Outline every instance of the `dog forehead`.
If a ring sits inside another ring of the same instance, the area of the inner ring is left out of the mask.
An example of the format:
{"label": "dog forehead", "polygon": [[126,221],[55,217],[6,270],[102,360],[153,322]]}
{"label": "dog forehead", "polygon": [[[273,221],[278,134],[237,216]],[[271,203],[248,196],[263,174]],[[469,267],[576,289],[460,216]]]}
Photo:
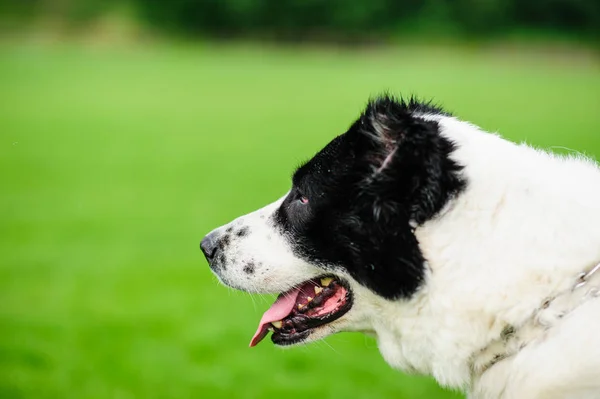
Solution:
{"label": "dog forehead", "polygon": [[292,181],[294,185],[299,185],[309,176],[313,177],[320,176],[324,177],[333,174],[340,174],[347,170],[351,165],[355,155],[356,138],[352,131],[350,130],[336,137],[318,152],[313,157],[297,168],[293,176]]}

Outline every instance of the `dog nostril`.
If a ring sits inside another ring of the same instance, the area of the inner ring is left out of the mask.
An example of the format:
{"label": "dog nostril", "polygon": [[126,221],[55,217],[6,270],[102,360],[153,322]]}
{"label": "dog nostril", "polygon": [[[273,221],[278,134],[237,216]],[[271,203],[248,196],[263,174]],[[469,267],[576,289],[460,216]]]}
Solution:
{"label": "dog nostril", "polygon": [[204,254],[207,260],[211,261],[214,257],[217,251],[218,245],[218,238],[216,233],[212,232],[203,238],[200,244],[200,248]]}

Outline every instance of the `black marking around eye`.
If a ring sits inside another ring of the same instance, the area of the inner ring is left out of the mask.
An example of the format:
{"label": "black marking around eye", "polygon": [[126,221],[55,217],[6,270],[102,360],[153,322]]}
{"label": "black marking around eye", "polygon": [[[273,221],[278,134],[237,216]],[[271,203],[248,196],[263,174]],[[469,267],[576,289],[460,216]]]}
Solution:
{"label": "black marking around eye", "polygon": [[248,274],[253,274],[255,271],[255,267],[254,263],[250,262],[244,266],[243,271]]}
{"label": "black marking around eye", "polygon": [[249,228],[247,227],[243,227],[243,228],[239,230],[236,232],[236,236],[241,237],[243,237],[247,235],[249,231]]}

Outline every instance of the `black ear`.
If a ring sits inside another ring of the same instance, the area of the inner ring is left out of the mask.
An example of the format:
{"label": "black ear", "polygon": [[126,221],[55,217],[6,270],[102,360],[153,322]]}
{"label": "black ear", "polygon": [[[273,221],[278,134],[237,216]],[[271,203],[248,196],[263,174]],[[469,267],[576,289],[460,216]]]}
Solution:
{"label": "black ear", "polygon": [[362,142],[357,164],[356,196],[352,213],[355,217],[345,220],[344,233],[349,243],[357,243],[352,258],[345,261],[355,263],[350,269],[358,281],[383,297],[390,299],[410,296],[417,290],[424,277],[425,261],[413,232],[414,227],[431,219],[438,213],[451,197],[460,191],[464,184],[460,176],[460,167],[451,158],[453,144],[440,134],[438,123],[432,119],[422,118],[423,111],[418,111],[413,103],[406,103],[385,97],[371,102],[357,125],[359,132],[366,140]]}
{"label": "black ear", "polygon": [[427,114],[436,109],[413,100],[406,102],[386,96],[370,102],[362,116],[359,131],[368,139],[363,156],[364,177],[359,183],[359,191],[372,199],[374,218],[386,217],[401,209],[409,218],[412,223],[421,224],[435,216],[453,195],[463,189],[464,181],[460,175],[461,167],[451,157],[455,145],[440,133],[439,124],[433,119],[423,118]]}

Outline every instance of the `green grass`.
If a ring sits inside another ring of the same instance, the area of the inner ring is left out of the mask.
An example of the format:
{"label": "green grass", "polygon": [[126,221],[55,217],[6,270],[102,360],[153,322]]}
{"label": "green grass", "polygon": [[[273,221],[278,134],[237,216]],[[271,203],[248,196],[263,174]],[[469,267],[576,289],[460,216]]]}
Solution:
{"label": "green grass", "polygon": [[287,190],[292,169],[348,126],[369,96],[382,90],[434,98],[459,116],[511,138],[545,146],[562,146],[600,156],[600,70],[596,59],[584,60],[519,52],[482,53],[464,49],[407,48],[386,52],[341,52],[321,50],[279,50],[254,47],[160,47],[112,49],[4,44],[0,51],[0,398],[264,398],[268,397],[447,398],[459,396],[440,390],[432,380],[405,375],[388,367],[379,355],[374,341],[357,334],[340,334],[324,342],[282,352],[267,341],[252,350],[246,346],[270,298],[250,297],[217,285],[198,249],[200,238],[213,228],[273,200]]}

